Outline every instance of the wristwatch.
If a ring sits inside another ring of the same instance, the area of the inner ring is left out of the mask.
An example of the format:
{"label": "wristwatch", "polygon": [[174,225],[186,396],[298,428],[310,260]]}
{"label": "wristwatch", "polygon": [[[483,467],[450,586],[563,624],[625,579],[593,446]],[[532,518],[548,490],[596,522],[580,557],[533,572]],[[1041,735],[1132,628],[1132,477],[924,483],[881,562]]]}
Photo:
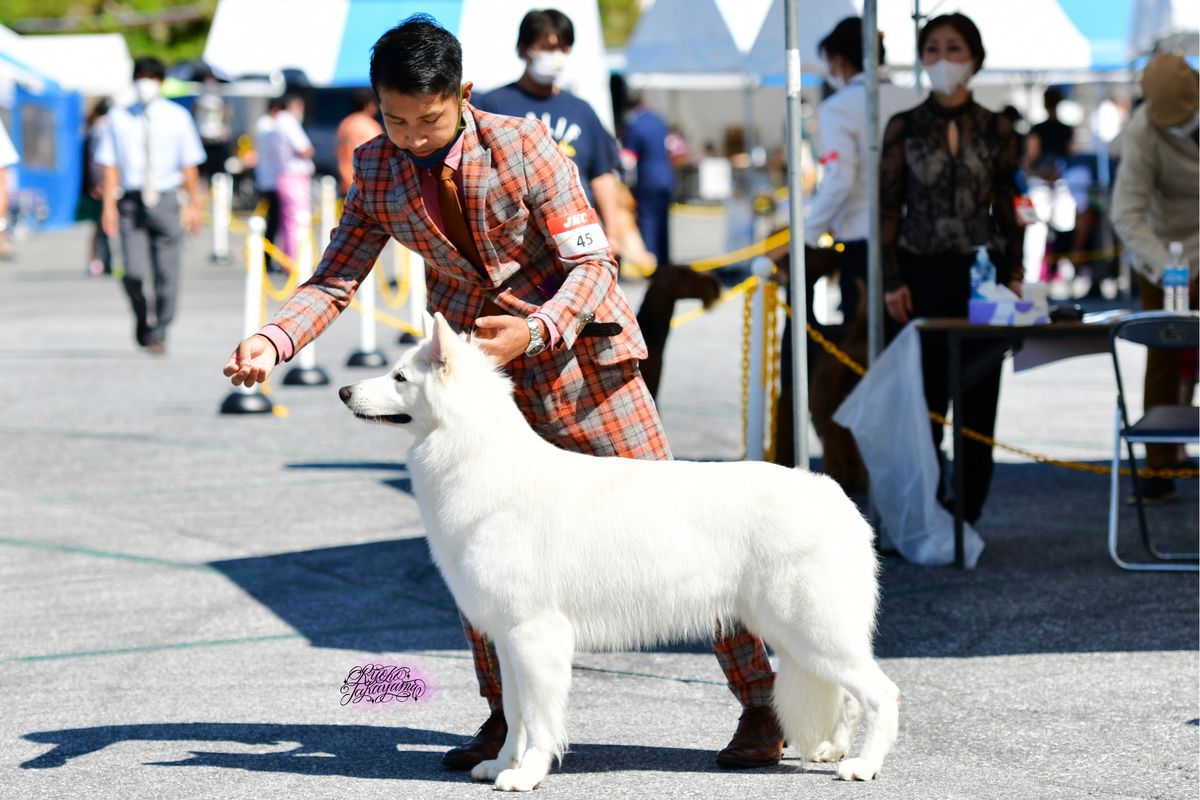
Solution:
{"label": "wristwatch", "polygon": [[526,318],[525,321],[529,329],[530,335],[530,341],[525,353],[526,356],[536,356],[542,353],[545,349],[546,345],[536,320],[532,318]]}

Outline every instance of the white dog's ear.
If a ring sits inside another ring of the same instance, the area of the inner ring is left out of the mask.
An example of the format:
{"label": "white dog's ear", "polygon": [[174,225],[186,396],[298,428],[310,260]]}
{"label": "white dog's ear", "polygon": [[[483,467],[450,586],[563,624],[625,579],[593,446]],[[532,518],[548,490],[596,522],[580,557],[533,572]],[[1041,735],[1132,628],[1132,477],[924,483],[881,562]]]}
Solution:
{"label": "white dog's ear", "polygon": [[437,371],[443,374],[448,371],[451,361],[452,351],[457,342],[456,335],[439,311],[430,321],[430,329],[432,336],[431,363]]}
{"label": "white dog's ear", "polygon": [[423,309],[422,314],[423,333],[426,338],[431,337],[435,329],[435,322],[434,317],[429,314],[427,310]]}

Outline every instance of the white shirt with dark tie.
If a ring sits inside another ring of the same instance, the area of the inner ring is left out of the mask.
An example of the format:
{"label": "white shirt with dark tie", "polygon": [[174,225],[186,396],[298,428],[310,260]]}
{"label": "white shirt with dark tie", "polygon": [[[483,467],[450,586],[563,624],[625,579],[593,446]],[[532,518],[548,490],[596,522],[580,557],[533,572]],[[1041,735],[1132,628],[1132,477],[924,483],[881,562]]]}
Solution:
{"label": "white shirt with dark tie", "polygon": [[183,169],[205,162],[205,153],[192,117],[182,106],[163,98],[156,98],[147,104],[137,103],[131,106],[112,110],[109,115],[110,124],[98,143],[94,158],[97,165],[118,167],[123,191],[143,191],[147,174],[153,172],[154,188],[160,194],[177,188],[183,181]]}

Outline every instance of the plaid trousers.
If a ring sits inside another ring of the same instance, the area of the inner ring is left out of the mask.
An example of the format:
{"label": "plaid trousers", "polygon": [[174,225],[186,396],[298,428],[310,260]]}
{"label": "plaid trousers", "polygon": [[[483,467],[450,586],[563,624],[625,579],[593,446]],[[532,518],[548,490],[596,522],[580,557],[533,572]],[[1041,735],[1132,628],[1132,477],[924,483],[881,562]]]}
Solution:
{"label": "plaid trousers", "polygon": [[[581,370],[574,357],[563,371],[524,370],[514,362],[513,375],[518,405],[536,431],[552,443],[562,448],[594,455],[669,460],[671,455],[657,411],[635,362],[623,362],[609,366],[591,365],[591,370]],[[730,689],[744,707],[770,706],[775,677],[762,640],[740,627],[729,631],[718,630],[712,646]],[[502,689],[497,655],[492,644],[463,617],[463,626],[472,651],[481,696],[486,699],[492,712],[502,709]],[[562,414],[562,406],[574,408],[574,414]]]}

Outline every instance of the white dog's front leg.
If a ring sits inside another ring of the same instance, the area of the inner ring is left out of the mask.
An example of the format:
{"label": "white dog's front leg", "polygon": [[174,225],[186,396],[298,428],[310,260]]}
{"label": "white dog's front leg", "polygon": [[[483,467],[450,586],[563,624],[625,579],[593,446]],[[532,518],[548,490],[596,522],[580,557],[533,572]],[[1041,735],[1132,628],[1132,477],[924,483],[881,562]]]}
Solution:
{"label": "white dog's front leg", "polygon": [[534,789],[548,773],[555,758],[561,756],[566,744],[565,717],[571,677],[571,660],[573,653],[573,630],[565,617],[554,615],[525,622],[513,628],[507,638],[506,649],[512,665],[511,673],[518,687],[521,717],[528,731],[529,746],[522,755],[518,766],[505,770],[498,775],[495,784],[496,788],[505,791],[529,791]]}
{"label": "white dog's front leg", "polygon": [[499,660],[505,719],[508,730],[504,743],[496,758],[484,761],[474,767],[471,773],[473,779],[481,781],[495,781],[502,772],[520,766],[522,754],[526,747],[526,731],[520,715],[520,692],[518,684],[512,673],[511,660],[503,642],[493,642]]}

